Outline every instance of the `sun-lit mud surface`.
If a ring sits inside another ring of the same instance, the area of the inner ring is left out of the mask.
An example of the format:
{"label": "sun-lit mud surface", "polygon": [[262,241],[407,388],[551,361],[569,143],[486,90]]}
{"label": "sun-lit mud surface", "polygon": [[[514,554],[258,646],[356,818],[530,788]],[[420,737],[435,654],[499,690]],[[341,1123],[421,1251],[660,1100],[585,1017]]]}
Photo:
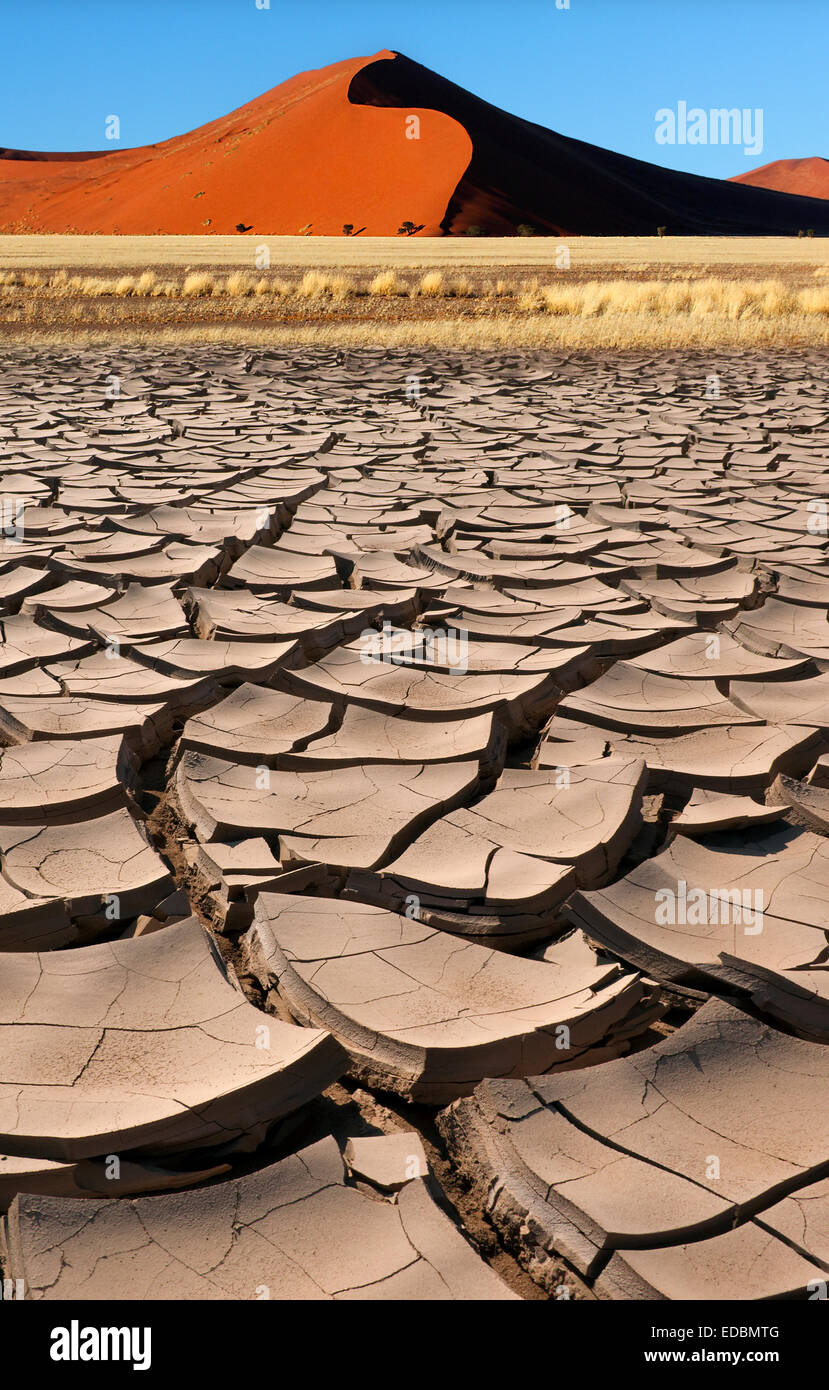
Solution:
{"label": "sun-lit mud surface", "polygon": [[3,1273],[35,1298],[811,1298],[829,1269],[829,984],[827,980],[829,868],[829,384],[823,355],[475,355],[192,347],[5,353],[0,380],[2,542],[0,546],[0,1191]]}

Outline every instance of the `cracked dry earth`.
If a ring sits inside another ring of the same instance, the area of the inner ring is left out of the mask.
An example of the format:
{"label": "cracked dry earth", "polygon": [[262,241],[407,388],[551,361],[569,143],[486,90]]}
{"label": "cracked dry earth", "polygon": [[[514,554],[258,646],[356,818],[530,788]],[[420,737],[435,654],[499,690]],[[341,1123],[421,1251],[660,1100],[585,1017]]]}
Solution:
{"label": "cracked dry earth", "polygon": [[3,1273],[33,1298],[808,1299],[829,1273],[829,563],[829,390],[824,359],[804,356],[481,356],[139,349],[5,354],[0,382],[3,536],[0,546],[0,1194]]}

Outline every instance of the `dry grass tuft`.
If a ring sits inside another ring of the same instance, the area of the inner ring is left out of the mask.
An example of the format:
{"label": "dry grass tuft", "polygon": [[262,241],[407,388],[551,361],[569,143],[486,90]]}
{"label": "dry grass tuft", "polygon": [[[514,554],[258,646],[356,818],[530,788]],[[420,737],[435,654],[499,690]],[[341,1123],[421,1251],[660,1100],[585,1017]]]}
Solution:
{"label": "dry grass tuft", "polygon": [[224,286],[224,292],[232,297],[250,297],[256,292],[256,282],[252,276],[242,271],[236,271],[227,277]]}
{"label": "dry grass tuft", "polygon": [[317,271],[307,271],[303,277],[296,291],[300,298],[315,299],[324,297],[327,289],[327,276]]}
{"label": "dry grass tuft", "polygon": [[421,278],[417,291],[424,298],[436,298],[443,297],[445,293],[445,285],[443,273],[439,271],[433,271],[426,274]]}
{"label": "dry grass tuft", "polygon": [[805,314],[816,314],[829,315],[829,288],[814,288],[800,291],[797,297],[799,307]]}
{"label": "dry grass tuft", "polygon": [[528,313],[546,313],[558,317],[586,319],[612,315],[650,317],[662,320],[687,316],[697,319],[713,318],[728,322],[767,320],[783,321],[800,313],[827,313],[828,292],[821,289],[793,290],[779,280],[731,282],[709,278],[696,281],[593,281],[575,285],[559,284],[542,287],[533,282],[526,283],[518,302],[519,310]]}
{"label": "dry grass tuft", "polygon": [[[342,300],[354,293],[354,288],[350,280],[344,276],[332,276],[316,271],[307,271],[295,291],[300,298],[311,299],[327,299]],[[291,287],[288,282],[280,282],[285,288],[279,293],[291,294]]]}
{"label": "dry grass tuft", "polygon": [[384,270],[375,275],[368,287],[368,294],[387,297],[402,295],[407,291],[404,283],[398,280],[395,270]]}
{"label": "dry grass tuft", "polygon": [[193,272],[186,275],[181,290],[182,295],[188,298],[193,297],[198,298],[213,294],[215,286],[215,281],[212,275],[202,272]]}

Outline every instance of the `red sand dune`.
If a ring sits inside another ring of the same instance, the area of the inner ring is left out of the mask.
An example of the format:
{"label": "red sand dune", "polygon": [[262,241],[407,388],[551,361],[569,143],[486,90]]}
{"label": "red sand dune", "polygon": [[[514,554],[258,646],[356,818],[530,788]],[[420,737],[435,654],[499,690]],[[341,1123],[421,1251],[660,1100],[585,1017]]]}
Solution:
{"label": "red sand dune", "polygon": [[[348,221],[374,235],[394,235],[405,219],[424,226],[424,234],[440,235],[440,223],[452,193],[471,157],[471,141],[461,126],[440,111],[412,107],[405,113],[350,103],[348,96],[350,80],[372,58],[357,58],[294,77],[219,120],[157,145],[85,155],[34,155],[0,150],[0,230],[6,232],[157,233],[182,234],[231,233],[240,222],[259,232],[294,234],[310,223],[312,234],[339,235]],[[407,139],[405,116],[420,116],[420,140]]]}
{"label": "red sand dune", "polygon": [[779,160],[736,176],[730,181],[812,198],[829,199],[829,160],[816,156],[800,159]]}
{"label": "red sand dune", "polygon": [[[309,226],[312,235],[340,235],[346,222],[375,235],[394,235],[404,220],[413,222],[425,235],[458,234],[476,226],[489,234],[512,235],[523,222],[551,235],[652,235],[663,225],[669,234],[792,234],[809,227],[829,235],[829,205],[821,200],[673,171],[571,139],[506,113],[398,53],[385,51],[296,76],[225,117],[158,145],[62,155],[0,149],[0,232],[229,233],[241,222],[257,235],[294,234]],[[408,117],[420,118],[419,140],[407,138]]]}

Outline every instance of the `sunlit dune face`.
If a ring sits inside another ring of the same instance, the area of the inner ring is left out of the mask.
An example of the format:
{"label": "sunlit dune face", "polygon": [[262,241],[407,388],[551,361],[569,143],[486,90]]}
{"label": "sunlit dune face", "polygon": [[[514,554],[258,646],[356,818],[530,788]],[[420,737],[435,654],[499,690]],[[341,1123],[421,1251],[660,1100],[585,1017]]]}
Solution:
{"label": "sunlit dune face", "polygon": [[346,224],[373,235],[395,235],[405,222],[436,236],[453,192],[473,153],[470,138],[458,122],[438,110],[382,108],[355,104],[347,96],[352,77],[364,66],[391,53],[381,53],[372,58],[359,58],[295,77],[227,116],[162,144],[86,157],[7,158],[0,161],[0,230],[199,234],[233,232],[240,224],[254,233],[341,235]]}

